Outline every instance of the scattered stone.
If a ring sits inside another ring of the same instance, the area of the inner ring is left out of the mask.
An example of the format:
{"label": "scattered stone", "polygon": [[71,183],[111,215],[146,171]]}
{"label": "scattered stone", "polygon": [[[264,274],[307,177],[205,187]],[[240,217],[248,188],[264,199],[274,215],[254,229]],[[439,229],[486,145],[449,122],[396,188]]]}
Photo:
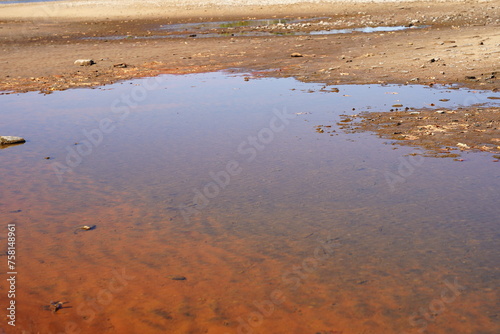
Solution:
{"label": "scattered stone", "polygon": [[55,313],[59,310],[65,307],[62,306],[68,302],[55,301],[51,301],[49,305],[47,305],[43,306],[43,309],[48,310],[54,313]]}
{"label": "scattered stone", "polygon": [[476,80],[476,76],[465,76],[465,79],[470,80]]}
{"label": "scattered stone", "polygon": [[91,59],[79,59],[74,62],[75,65],[84,66],[90,66],[94,64],[97,64]]}
{"label": "scattered stone", "polygon": [[401,104],[396,104],[392,105],[392,107],[399,108],[399,107],[403,107],[403,105]]}
{"label": "scattered stone", "polygon": [[9,145],[13,144],[24,143],[25,141],[25,139],[21,137],[11,136],[0,136],[0,145]]}
{"label": "scattered stone", "polygon": [[50,308],[53,313],[57,312],[58,310],[62,308],[63,303],[58,301],[56,302],[51,302],[50,304]]}
{"label": "scattered stone", "polygon": [[50,160],[51,158],[52,157],[47,157],[49,156],[43,158],[46,160]]}
{"label": "scattered stone", "polygon": [[113,67],[118,68],[126,68],[129,66],[125,63],[117,63],[119,64],[114,64]]}
{"label": "scattered stone", "polygon": [[414,140],[418,140],[419,138],[418,136],[412,135],[404,135],[404,139],[407,140],[413,141]]}
{"label": "scattered stone", "polygon": [[424,156],[455,158],[467,151],[482,151],[500,155],[500,138],[498,134],[498,128],[500,112],[500,107],[469,107],[469,108],[445,109],[438,108],[434,109],[425,108],[418,111],[420,115],[410,116],[413,110],[399,111],[395,108],[392,113],[383,112],[372,112],[359,114],[352,122],[338,122],[337,124],[348,133],[369,131],[374,132],[383,138],[390,139],[392,144],[397,139],[399,145],[408,146],[418,146],[425,150]]}
{"label": "scattered stone", "polygon": [[82,225],[84,226],[77,227],[74,232],[74,234],[76,234],[81,231],[88,231],[96,229],[96,225]]}
{"label": "scattered stone", "polygon": [[170,275],[172,276],[168,276],[168,278],[172,279],[170,280],[174,280],[183,281],[188,279],[184,276]]}
{"label": "scattered stone", "polygon": [[294,57],[303,57],[303,55],[299,53],[293,53],[289,56]]}

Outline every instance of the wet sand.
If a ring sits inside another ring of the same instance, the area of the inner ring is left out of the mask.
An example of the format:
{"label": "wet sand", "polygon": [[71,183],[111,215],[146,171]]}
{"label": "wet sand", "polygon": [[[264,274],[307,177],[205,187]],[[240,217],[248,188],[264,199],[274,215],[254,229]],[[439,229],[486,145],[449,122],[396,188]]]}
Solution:
{"label": "wet sand", "polygon": [[[427,150],[425,154],[437,157],[450,157],[462,162],[461,153],[465,151],[481,151],[491,153],[493,161],[498,162],[500,158],[499,112],[499,108],[486,107],[482,108],[470,108],[406,111],[399,111],[392,107],[392,112],[367,112],[360,115],[346,115],[339,124],[341,128],[349,132],[360,132],[367,131],[374,132],[379,136],[390,140],[389,144],[396,144],[421,147]],[[324,131],[324,127],[317,128]]]}

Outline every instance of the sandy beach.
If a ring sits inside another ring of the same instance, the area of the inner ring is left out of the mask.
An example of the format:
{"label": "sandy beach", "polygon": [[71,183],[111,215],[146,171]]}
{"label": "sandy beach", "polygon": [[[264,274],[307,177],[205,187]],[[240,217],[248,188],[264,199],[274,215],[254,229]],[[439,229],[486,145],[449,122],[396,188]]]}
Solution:
{"label": "sandy beach", "polygon": [[[17,91],[38,90],[47,91],[104,84],[129,78],[167,73],[179,73],[209,71],[238,67],[247,70],[274,70],[268,75],[293,76],[305,81],[316,81],[331,84],[347,83],[412,82],[424,84],[437,83],[460,83],[472,87],[495,88],[498,65],[500,38],[498,33],[499,17],[498,1],[380,2],[358,2],[316,1],[309,3],[298,1],[268,1],[256,6],[254,1],[241,1],[242,6],[235,6],[235,1],[180,2],[172,1],[121,2],[113,1],[61,1],[57,2],[0,5],[0,41],[3,51],[0,57],[1,90]],[[317,35],[251,36],[232,37],[240,30],[249,31],[244,27],[234,27],[215,37],[202,37],[211,32],[185,31],[187,37],[174,39],[160,27],[174,23],[257,19],[308,18],[314,23],[327,22],[326,26],[296,27],[286,32],[352,28],[371,26],[411,26],[416,29],[370,34],[364,33]],[[87,67],[74,66],[73,62],[80,58],[93,59],[97,64]],[[128,68],[117,68],[112,65],[126,63]],[[289,57],[293,53],[300,53],[303,57]],[[44,55],[45,61],[40,61],[40,55]]]}

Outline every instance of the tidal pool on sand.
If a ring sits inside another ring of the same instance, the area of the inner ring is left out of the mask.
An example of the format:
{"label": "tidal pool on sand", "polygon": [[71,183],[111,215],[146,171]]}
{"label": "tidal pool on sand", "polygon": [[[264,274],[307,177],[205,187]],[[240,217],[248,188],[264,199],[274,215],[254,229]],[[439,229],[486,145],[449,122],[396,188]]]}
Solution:
{"label": "tidal pool on sand", "polygon": [[[410,27],[404,26],[386,26],[368,27],[344,29],[333,29],[312,31],[308,32],[288,30],[267,31],[263,30],[237,31],[217,31],[217,30],[230,27],[250,27],[262,25],[263,26],[271,26],[281,21],[286,22],[286,20],[251,20],[249,21],[219,22],[191,23],[166,25],[160,26],[160,31],[165,31],[173,33],[168,35],[156,35],[141,36],[123,35],[88,37],[82,38],[85,40],[110,40],[133,39],[181,38],[208,38],[234,36],[236,37],[251,36],[277,36],[294,35],[298,36],[309,35],[323,35],[346,34],[359,32],[363,33],[390,32],[399,31],[409,29],[421,29],[429,26]],[[206,32],[208,31],[216,31],[214,32]]]}
{"label": "tidal pool on sand", "polygon": [[[34,93],[0,96],[1,135],[23,135],[28,143],[0,150],[1,189],[0,218],[3,224],[16,223],[19,283],[16,299],[18,307],[16,325],[8,333],[64,332],[68,328],[83,333],[417,333],[424,329],[433,333],[497,333],[495,288],[498,284],[498,190],[500,179],[497,165],[484,153],[467,154],[467,163],[408,155],[416,150],[402,147],[396,150],[372,134],[346,134],[337,130],[332,137],[318,134],[314,127],[320,124],[335,124],[341,114],[357,113],[363,110],[388,110],[396,103],[408,108],[461,106],[490,102],[498,93],[417,86],[337,86],[338,94],[319,84],[305,84],[292,79],[260,79],[245,81],[241,74],[214,73],[141,79],[93,89],[77,89],[45,95]],[[67,303],[54,314],[42,308],[53,300]],[[387,178],[389,172],[405,180],[393,185]],[[73,233],[81,225],[96,225],[96,229]]]}

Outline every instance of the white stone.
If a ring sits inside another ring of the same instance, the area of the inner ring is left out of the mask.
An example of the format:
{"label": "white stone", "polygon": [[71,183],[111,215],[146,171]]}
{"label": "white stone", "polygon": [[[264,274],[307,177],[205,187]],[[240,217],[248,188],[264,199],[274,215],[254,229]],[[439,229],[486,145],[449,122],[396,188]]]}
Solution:
{"label": "white stone", "polygon": [[90,66],[96,63],[91,59],[79,59],[74,62],[75,65],[84,66]]}
{"label": "white stone", "polygon": [[25,139],[21,137],[11,136],[0,136],[0,145],[7,145],[19,143],[24,143],[25,141]]}

